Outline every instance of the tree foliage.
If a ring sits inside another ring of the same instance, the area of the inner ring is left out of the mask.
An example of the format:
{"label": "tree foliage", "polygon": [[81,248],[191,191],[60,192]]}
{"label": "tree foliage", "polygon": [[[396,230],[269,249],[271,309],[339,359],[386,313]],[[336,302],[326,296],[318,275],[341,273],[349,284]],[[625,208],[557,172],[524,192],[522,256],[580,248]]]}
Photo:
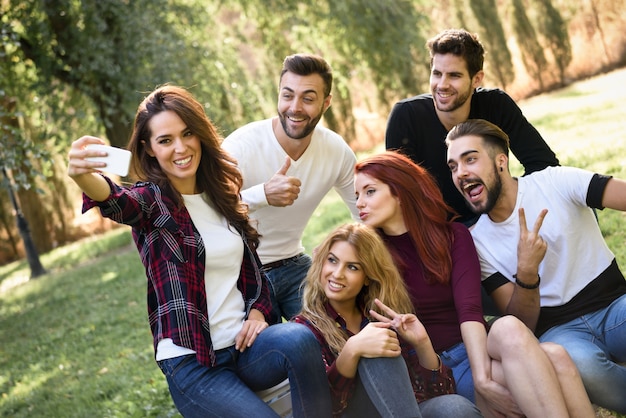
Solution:
{"label": "tree foliage", "polygon": [[524,4],[523,0],[512,0],[513,11],[512,12],[512,26],[520,47],[524,64],[531,76],[538,81],[540,90],[543,90],[544,85],[542,75],[547,65],[547,62],[542,45],[539,43],[536,32],[526,12],[526,8]]}
{"label": "tree foliage", "polygon": [[551,52],[554,57],[558,70],[560,83],[564,83],[566,68],[572,60],[572,52],[566,23],[559,12],[554,6],[550,0],[533,0],[538,8],[538,22],[539,30],[547,42],[547,47]]}
{"label": "tree foliage", "polygon": [[[13,174],[13,179],[19,187],[29,188],[32,184],[32,176],[38,171],[30,170],[35,160],[46,159],[47,151],[44,147],[38,147],[35,140],[37,135],[32,136],[28,133],[34,133],[33,123],[27,123],[34,120],[33,116],[37,110],[37,96],[33,95],[30,88],[35,79],[35,68],[32,63],[24,60],[20,53],[19,38],[6,16],[1,16],[0,21],[0,167]],[[4,187],[10,187],[5,179]]]}
{"label": "tree foliage", "polygon": [[321,0],[314,3],[270,0],[262,2],[246,0],[228,2],[229,6],[242,11],[242,20],[249,22],[257,36],[252,38],[255,48],[265,49],[268,53],[254,67],[272,69],[273,88],[277,86],[279,69],[285,56],[297,52],[312,52],[324,56],[332,65],[335,77],[333,92],[333,104],[325,118],[330,127],[340,132],[349,140],[354,137],[353,92],[355,79],[366,80],[364,99],[373,107],[389,108],[399,92],[415,90],[426,78],[424,72],[420,72],[426,59],[424,47],[425,40],[424,35],[426,17],[418,11],[421,2],[402,0],[383,2],[372,0],[347,0],[343,1]]}
{"label": "tree foliage", "polygon": [[[0,166],[9,168],[27,218],[38,226],[31,231],[41,251],[71,239],[72,197],[66,186],[64,159],[70,142],[85,133],[105,137],[116,146],[125,146],[137,105],[146,93],[165,82],[189,87],[224,135],[250,121],[274,115],[279,74],[284,56],[298,52],[312,52],[324,56],[334,69],[333,104],[323,121],[350,141],[357,137],[357,108],[385,115],[396,100],[426,90],[430,67],[424,41],[452,23],[479,33],[487,51],[487,75],[504,89],[514,80],[512,59],[507,40],[509,26],[514,29],[528,72],[538,80],[556,64],[562,80],[573,56],[566,23],[559,11],[565,0],[513,0],[506,2],[491,0],[355,0],[306,2],[291,0],[0,0]],[[0,242],[12,242],[12,232],[6,220],[10,210],[4,197],[0,201]],[[600,13],[596,12],[594,30],[601,30]],[[611,38],[604,31],[602,40]]]}
{"label": "tree foliage", "polygon": [[[20,34],[20,44],[26,58],[32,61],[38,69],[38,89],[45,97],[58,91],[59,83],[80,93],[91,101],[111,143],[118,146],[125,146],[134,110],[142,91],[152,88],[167,77],[184,72],[187,58],[183,52],[184,39],[174,29],[167,14],[163,13],[169,3],[165,0],[137,0],[130,2],[86,0],[56,0],[34,1],[12,2],[22,5],[13,10],[13,18],[23,23],[23,30]],[[185,10],[180,8],[177,12],[183,17]],[[163,49],[164,44],[171,44],[169,48]]]}
{"label": "tree foliage", "polygon": [[486,58],[497,79],[504,88],[514,80],[514,73],[511,55],[507,44],[501,19],[498,14],[498,9],[495,0],[470,0],[470,6],[475,16],[481,24],[480,28],[481,38],[488,48],[488,52]]}

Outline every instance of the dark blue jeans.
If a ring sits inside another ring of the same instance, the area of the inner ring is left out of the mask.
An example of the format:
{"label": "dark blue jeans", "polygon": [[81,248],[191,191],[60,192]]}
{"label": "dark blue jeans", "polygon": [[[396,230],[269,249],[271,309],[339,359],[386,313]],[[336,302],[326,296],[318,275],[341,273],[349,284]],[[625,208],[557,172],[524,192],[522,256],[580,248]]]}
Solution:
{"label": "dark blue jeans", "polygon": [[273,308],[271,323],[279,323],[282,317],[288,320],[300,312],[302,305],[302,297],[301,286],[312,263],[311,257],[306,254],[302,254],[291,260],[285,261],[284,265],[264,271],[268,279],[270,287],[271,300]]}
{"label": "dark blue jeans", "polygon": [[444,364],[453,371],[456,385],[457,393],[463,396],[474,403],[475,401],[474,384],[468,356],[465,345],[464,343],[460,343],[439,354]]}
{"label": "dark blue jeans", "polygon": [[232,417],[274,417],[278,415],[256,395],[255,391],[269,388],[289,378],[294,417],[331,417],[331,407],[329,387],[319,345],[312,332],[304,325],[292,323],[285,323],[271,326],[262,332],[251,347],[239,354],[233,347],[217,351],[217,366],[210,368],[199,364],[194,355],[184,356],[160,361],[159,365],[166,377],[172,398],[179,412],[186,417],[213,417],[217,418]]}
{"label": "dark blue jeans", "polygon": [[405,361],[402,356],[390,358],[363,358],[359,360],[357,380],[355,391],[343,415],[344,418],[410,417],[425,418],[481,418],[482,414],[474,404],[460,395],[444,395],[429,399],[418,404],[415,397]]}

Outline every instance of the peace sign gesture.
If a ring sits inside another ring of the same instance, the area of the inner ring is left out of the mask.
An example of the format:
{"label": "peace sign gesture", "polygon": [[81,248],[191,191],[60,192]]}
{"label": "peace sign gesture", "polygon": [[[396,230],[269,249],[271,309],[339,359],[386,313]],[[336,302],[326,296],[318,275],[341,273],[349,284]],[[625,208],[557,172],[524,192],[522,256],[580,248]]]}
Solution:
{"label": "peace sign gesture", "polygon": [[543,259],[547,250],[547,244],[542,238],[539,233],[541,227],[544,219],[548,211],[547,209],[543,209],[538,216],[532,230],[528,230],[525,215],[524,209],[520,207],[519,212],[520,236],[517,251],[518,258],[517,273],[523,282],[525,277],[537,276],[539,264]]}
{"label": "peace sign gesture", "polygon": [[376,298],[374,302],[384,314],[382,315],[373,310],[370,310],[370,314],[375,319],[380,322],[389,324],[404,339],[412,345],[416,347],[425,342],[430,345],[430,339],[423,325],[415,315],[410,313],[404,314],[397,313],[392,309]]}

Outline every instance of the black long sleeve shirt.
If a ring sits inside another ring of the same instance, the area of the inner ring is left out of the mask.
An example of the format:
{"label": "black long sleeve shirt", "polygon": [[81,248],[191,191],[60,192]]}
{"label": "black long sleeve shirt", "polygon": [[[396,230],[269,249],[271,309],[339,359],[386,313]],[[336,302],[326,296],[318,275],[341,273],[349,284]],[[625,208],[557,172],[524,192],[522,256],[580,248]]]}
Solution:
{"label": "black long sleeve shirt", "polygon": [[[400,151],[425,168],[436,178],[445,200],[460,216],[459,221],[465,222],[476,217],[465,203],[464,199],[453,184],[450,171],[447,164],[445,138],[448,132],[437,116],[431,94],[423,94],[397,102],[389,115],[386,131],[386,149]],[[557,157],[538,132],[527,120],[513,99],[502,90],[477,88],[471,98],[470,119],[484,119],[497,125],[509,136],[511,151],[524,167],[526,174],[551,166],[560,165]]]}

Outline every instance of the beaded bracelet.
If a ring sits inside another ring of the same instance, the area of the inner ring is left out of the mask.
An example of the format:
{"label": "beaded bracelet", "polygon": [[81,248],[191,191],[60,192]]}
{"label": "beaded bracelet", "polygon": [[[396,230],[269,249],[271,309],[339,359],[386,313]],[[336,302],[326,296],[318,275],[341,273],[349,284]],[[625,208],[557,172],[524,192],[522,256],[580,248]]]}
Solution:
{"label": "beaded bracelet", "polygon": [[514,274],[513,277],[515,279],[515,283],[519,286],[525,289],[529,289],[530,290],[538,288],[540,284],[541,279],[539,274],[537,275],[538,279],[536,283],[531,285],[527,284],[523,282],[518,279],[517,274]]}

